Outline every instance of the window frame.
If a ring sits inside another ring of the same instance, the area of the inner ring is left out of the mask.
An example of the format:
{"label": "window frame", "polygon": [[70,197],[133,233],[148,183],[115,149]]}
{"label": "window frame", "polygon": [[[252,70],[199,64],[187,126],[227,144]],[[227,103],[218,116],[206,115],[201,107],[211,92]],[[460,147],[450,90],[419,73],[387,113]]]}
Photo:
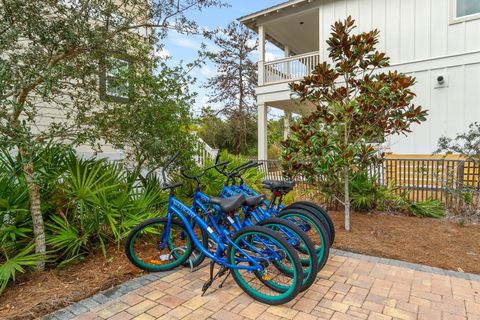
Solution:
{"label": "window frame", "polygon": [[133,89],[132,82],[130,78],[128,80],[127,89],[128,93],[127,97],[112,95],[108,93],[108,78],[113,76],[108,74],[106,64],[106,59],[114,59],[121,60],[127,63],[128,69],[130,75],[134,71],[133,66],[133,62],[131,58],[127,55],[117,55],[115,54],[108,57],[103,57],[100,61],[99,87],[100,99],[104,101],[111,102],[130,103],[132,99]]}
{"label": "window frame", "polygon": [[457,1],[459,0],[450,0],[450,9],[449,7],[450,15],[450,24],[455,24],[473,20],[480,19],[480,12],[473,14],[457,17]]}

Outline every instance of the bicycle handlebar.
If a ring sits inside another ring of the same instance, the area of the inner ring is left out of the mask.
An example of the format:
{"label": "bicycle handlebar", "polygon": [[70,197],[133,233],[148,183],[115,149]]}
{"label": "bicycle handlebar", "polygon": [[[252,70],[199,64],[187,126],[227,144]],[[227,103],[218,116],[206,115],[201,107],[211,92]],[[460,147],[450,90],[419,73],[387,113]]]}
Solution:
{"label": "bicycle handlebar", "polygon": [[240,171],[242,168],[247,167],[255,163],[255,161],[251,160],[248,161],[236,167],[232,168],[231,172]]}
{"label": "bicycle handlebar", "polygon": [[196,180],[201,177],[208,171],[214,168],[218,168],[217,167],[226,165],[231,161],[224,161],[220,163],[215,163],[215,164],[203,169],[202,173],[194,176],[191,176],[186,173],[184,168],[181,169],[181,175],[186,178],[190,179],[194,179]]}
{"label": "bicycle handlebar", "polygon": [[181,151],[177,151],[167,162],[164,166],[164,168],[166,168],[171,165],[172,162],[173,164],[173,160],[174,162],[179,155],[180,155]]}
{"label": "bicycle handlebar", "polygon": [[239,170],[237,170],[231,173],[232,176],[239,177],[246,171],[249,169],[261,166],[262,164],[263,163],[253,162],[252,163],[243,167]]}
{"label": "bicycle handlebar", "polygon": [[[215,167],[216,171],[220,173],[226,177],[227,179],[226,183],[227,185],[230,179],[236,180],[234,178],[238,178],[242,179],[242,175],[246,170],[257,167],[261,166],[263,164],[252,160],[250,160],[238,166],[233,168],[228,172],[225,171],[225,166],[222,171],[216,165]],[[220,152],[219,152],[216,157],[215,161],[217,165],[220,156]]]}

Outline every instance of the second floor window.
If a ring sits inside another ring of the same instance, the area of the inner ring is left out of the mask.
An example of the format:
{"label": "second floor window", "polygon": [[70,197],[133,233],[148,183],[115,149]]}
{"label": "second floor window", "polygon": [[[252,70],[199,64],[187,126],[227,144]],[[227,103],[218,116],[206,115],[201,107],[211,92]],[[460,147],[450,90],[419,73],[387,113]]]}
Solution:
{"label": "second floor window", "polygon": [[459,22],[468,20],[473,19],[480,18],[480,0],[452,0],[453,4],[452,17],[453,22]]}
{"label": "second floor window", "polygon": [[131,69],[130,62],[126,59],[112,57],[104,62],[100,78],[100,92],[103,99],[114,100],[118,102],[128,102],[131,88],[130,89],[129,76]]}

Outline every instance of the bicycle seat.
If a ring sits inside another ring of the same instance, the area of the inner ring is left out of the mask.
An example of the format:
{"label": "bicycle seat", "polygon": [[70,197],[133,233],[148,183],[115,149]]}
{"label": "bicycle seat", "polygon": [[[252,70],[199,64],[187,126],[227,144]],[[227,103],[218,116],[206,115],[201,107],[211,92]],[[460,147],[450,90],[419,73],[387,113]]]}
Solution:
{"label": "bicycle seat", "polygon": [[261,195],[251,197],[247,197],[245,200],[244,205],[252,207],[260,205],[266,198],[266,196],[265,194],[261,194]]}
{"label": "bicycle seat", "polygon": [[224,212],[228,213],[236,210],[242,207],[243,203],[245,202],[245,198],[243,195],[239,194],[237,195],[231,196],[227,198],[216,197],[210,198],[209,204],[213,204],[218,205],[221,209]]}
{"label": "bicycle seat", "polygon": [[287,192],[293,190],[293,189],[295,185],[295,181],[284,181],[268,180],[264,180],[263,182],[263,186],[267,189],[273,191],[278,191]]}

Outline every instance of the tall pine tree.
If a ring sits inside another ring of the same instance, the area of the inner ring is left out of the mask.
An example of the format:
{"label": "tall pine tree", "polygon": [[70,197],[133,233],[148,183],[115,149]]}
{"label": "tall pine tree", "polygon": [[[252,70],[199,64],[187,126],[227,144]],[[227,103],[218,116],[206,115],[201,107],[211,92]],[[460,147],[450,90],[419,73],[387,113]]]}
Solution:
{"label": "tall pine tree", "polygon": [[254,32],[236,22],[232,22],[224,29],[213,38],[215,45],[219,47],[219,51],[210,55],[217,68],[217,75],[208,79],[205,85],[210,91],[208,102],[219,106],[218,113],[222,114],[227,117],[230,123],[233,123],[234,138],[232,142],[233,146],[233,151],[237,153],[246,153],[248,148],[249,124],[254,117],[256,110],[256,102],[255,87],[257,84],[257,64],[251,59],[252,53],[256,51],[258,46]]}

